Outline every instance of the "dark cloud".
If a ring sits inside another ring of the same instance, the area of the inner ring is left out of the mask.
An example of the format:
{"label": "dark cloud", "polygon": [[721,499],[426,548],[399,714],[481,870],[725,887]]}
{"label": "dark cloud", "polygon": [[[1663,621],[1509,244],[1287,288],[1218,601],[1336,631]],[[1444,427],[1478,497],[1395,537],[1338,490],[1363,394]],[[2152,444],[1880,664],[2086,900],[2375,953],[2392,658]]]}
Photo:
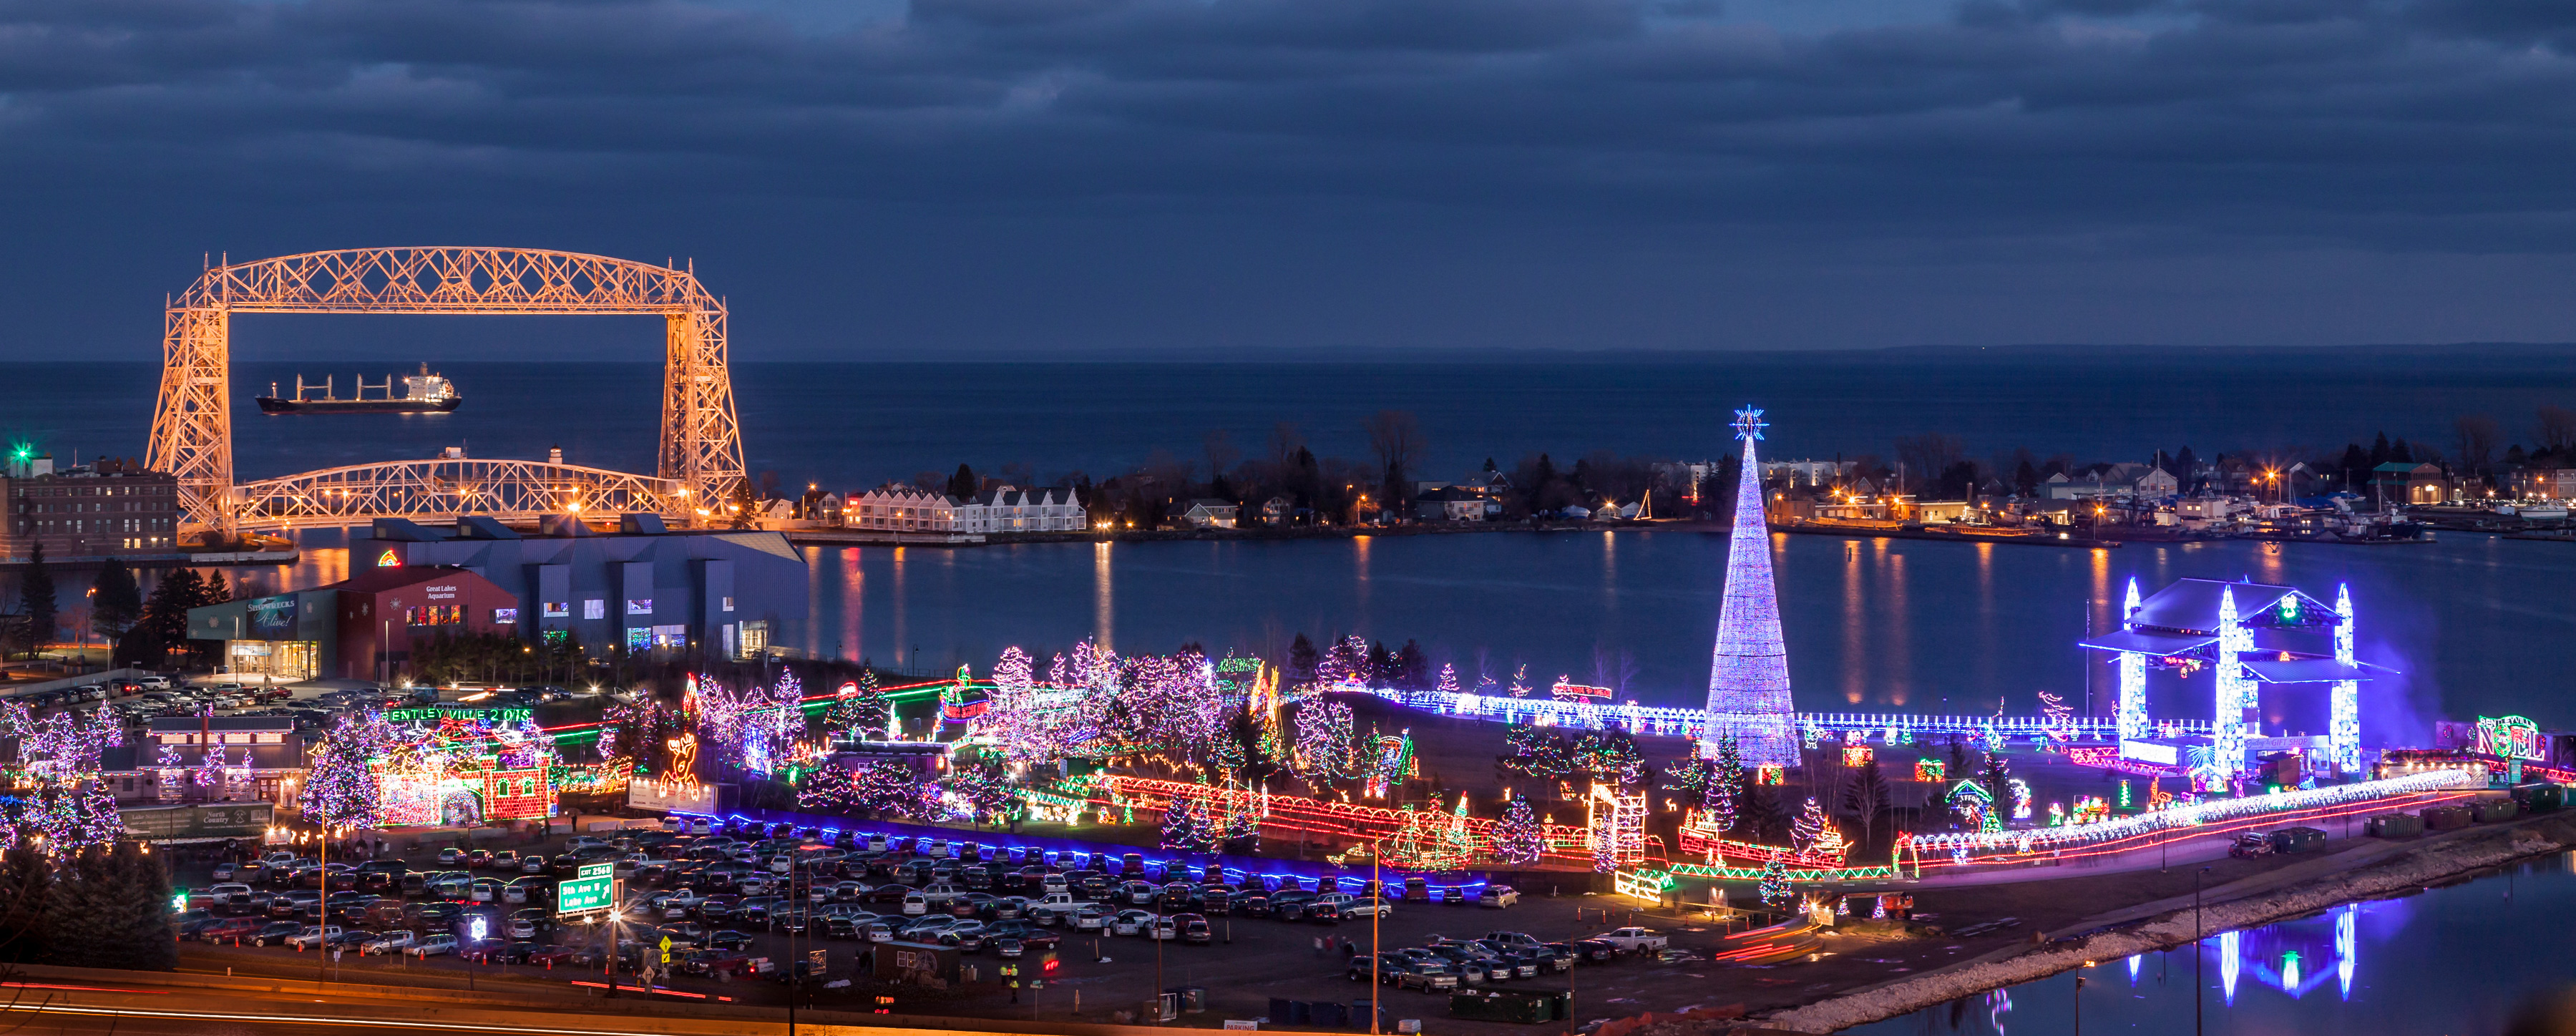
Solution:
{"label": "dark cloud", "polygon": [[[0,3],[0,128],[18,256],[2,260],[28,335],[98,333],[100,308],[178,287],[190,251],[270,252],[362,243],[477,240],[702,257],[765,307],[796,351],[1152,345],[1864,345],[1928,341],[2576,337],[2576,313],[2495,276],[2494,259],[2553,275],[2566,260],[2576,15],[2533,0],[1992,0],[1883,6],[1843,27],[1785,32],[1735,4],[1644,0],[920,0],[870,19],[839,5],[403,0],[22,2]],[[2310,327],[2246,311],[2266,289],[2328,311]],[[840,334],[838,298],[865,298],[888,338]],[[2406,284],[2427,296],[2404,320],[2383,316]]]}

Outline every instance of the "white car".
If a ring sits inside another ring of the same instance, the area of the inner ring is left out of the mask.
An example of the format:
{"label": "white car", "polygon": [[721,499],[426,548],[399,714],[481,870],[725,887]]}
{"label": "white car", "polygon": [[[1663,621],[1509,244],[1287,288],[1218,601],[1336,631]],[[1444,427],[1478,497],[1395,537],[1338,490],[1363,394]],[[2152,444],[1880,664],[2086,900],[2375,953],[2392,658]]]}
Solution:
{"label": "white car", "polygon": [[1107,922],[1111,935],[1139,935],[1155,920],[1155,915],[1147,911],[1135,910],[1125,910],[1116,915]]}
{"label": "white car", "polygon": [[1489,884],[1479,893],[1477,901],[1480,906],[1495,908],[1506,908],[1516,905],[1520,897],[1516,890],[1510,886]]}
{"label": "white car", "polygon": [[1667,937],[1652,930],[1640,927],[1624,927],[1590,937],[1595,940],[1612,944],[1624,952],[1637,952],[1658,951],[1668,948],[1669,942]]}
{"label": "white car", "polygon": [[307,926],[298,933],[283,940],[282,945],[300,948],[315,948],[337,942],[344,934],[341,926],[334,925],[329,927]]}
{"label": "white car", "polygon": [[904,895],[901,902],[901,912],[908,916],[917,916],[927,914],[930,902],[927,896],[919,892],[912,892]]}
{"label": "white car", "polygon": [[404,952],[412,956],[424,959],[429,956],[449,954],[455,951],[457,943],[455,936],[446,934],[434,934],[406,948]]}
{"label": "white car", "polygon": [[944,904],[966,894],[966,890],[955,885],[934,882],[923,889],[922,894],[930,904]]}
{"label": "white car", "polygon": [[1096,905],[1085,905],[1074,910],[1070,915],[1070,924],[1073,929],[1080,931],[1099,931],[1107,924],[1111,915],[1107,910]]}
{"label": "white car", "polygon": [[361,956],[388,954],[404,950],[413,945],[415,941],[415,934],[409,930],[385,932],[361,944],[359,950]]}
{"label": "white car", "polygon": [[1178,935],[1178,927],[1175,918],[1167,916],[1155,916],[1146,927],[1145,932],[1150,939],[1161,941],[1175,939]]}

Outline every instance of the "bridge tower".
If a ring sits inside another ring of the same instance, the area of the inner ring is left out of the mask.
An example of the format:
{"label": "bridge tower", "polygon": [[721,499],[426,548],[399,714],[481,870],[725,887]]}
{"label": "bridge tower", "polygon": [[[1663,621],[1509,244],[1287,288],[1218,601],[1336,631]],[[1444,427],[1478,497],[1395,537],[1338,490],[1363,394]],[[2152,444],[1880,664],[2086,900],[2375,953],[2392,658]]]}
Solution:
{"label": "bridge tower", "polygon": [[[432,517],[501,511],[492,501],[513,500],[512,514],[545,500],[577,502],[604,491],[630,507],[644,505],[680,519],[718,510],[744,479],[738,420],[730,384],[725,306],[684,269],[578,253],[510,248],[412,247],[313,252],[214,267],[166,308],[163,374],[146,463],[176,476],[184,531],[233,530],[245,525],[358,524],[380,516]],[[235,481],[230,434],[229,321],[236,313],[298,313],[658,315],[664,317],[666,374],[657,469],[654,479],[558,464],[516,464],[505,470],[471,462],[427,472],[415,465],[337,469],[320,496],[317,481],[291,476],[244,488]]]}

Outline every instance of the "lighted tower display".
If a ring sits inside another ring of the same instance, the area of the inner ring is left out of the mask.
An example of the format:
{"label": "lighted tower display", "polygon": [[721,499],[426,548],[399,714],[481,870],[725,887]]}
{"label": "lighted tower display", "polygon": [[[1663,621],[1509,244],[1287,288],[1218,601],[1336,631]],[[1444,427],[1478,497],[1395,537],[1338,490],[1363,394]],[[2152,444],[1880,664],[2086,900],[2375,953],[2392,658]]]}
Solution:
{"label": "lighted tower display", "polygon": [[2241,620],[2232,586],[2222,590],[2214,671],[2213,754],[2205,776],[2211,786],[2224,786],[2242,769],[2246,746],[2245,711],[2256,691],[2243,666],[2244,653],[2251,650],[2252,633]]}
{"label": "lighted tower display", "polygon": [[[2346,679],[2335,682],[2331,693],[2329,747],[2334,766],[2340,773],[2348,776],[2358,774],[2361,769],[2357,680]],[[2348,585],[2339,585],[2335,608],[2338,619],[2333,636],[2334,660],[2347,668],[2356,666],[2354,638],[2355,614]]]}
{"label": "lighted tower display", "polygon": [[[2146,658],[2138,652],[2121,652],[2117,657],[2119,688],[2117,719],[2119,737],[2123,739],[2141,739],[2150,735],[2150,727],[2146,699]],[[2123,629],[2131,627],[2130,620],[2142,606],[2137,580],[2133,576],[2128,582],[2121,614]]]}
{"label": "lighted tower display", "polygon": [[[1711,737],[1732,732],[1746,765],[1794,765],[1799,761],[1793,729],[1793,704],[1772,568],[1771,550],[1755,444],[1762,436],[1761,409],[1738,409],[1734,426],[1744,446],[1707,702]],[[1701,744],[1702,754],[1714,754],[1714,741]]]}

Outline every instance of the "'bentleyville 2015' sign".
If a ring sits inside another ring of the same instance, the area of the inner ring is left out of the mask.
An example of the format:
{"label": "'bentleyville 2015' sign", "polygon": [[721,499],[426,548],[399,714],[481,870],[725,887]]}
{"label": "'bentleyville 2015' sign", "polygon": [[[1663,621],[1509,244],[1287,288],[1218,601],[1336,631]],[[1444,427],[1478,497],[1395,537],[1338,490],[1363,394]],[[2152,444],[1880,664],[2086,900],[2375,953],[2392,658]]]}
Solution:
{"label": "'bentleyville 2015' sign", "polygon": [[492,726],[506,726],[533,721],[533,710],[528,708],[505,707],[495,708],[463,708],[440,706],[389,710],[384,715],[388,722],[400,724],[433,725],[452,718],[481,723]]}

